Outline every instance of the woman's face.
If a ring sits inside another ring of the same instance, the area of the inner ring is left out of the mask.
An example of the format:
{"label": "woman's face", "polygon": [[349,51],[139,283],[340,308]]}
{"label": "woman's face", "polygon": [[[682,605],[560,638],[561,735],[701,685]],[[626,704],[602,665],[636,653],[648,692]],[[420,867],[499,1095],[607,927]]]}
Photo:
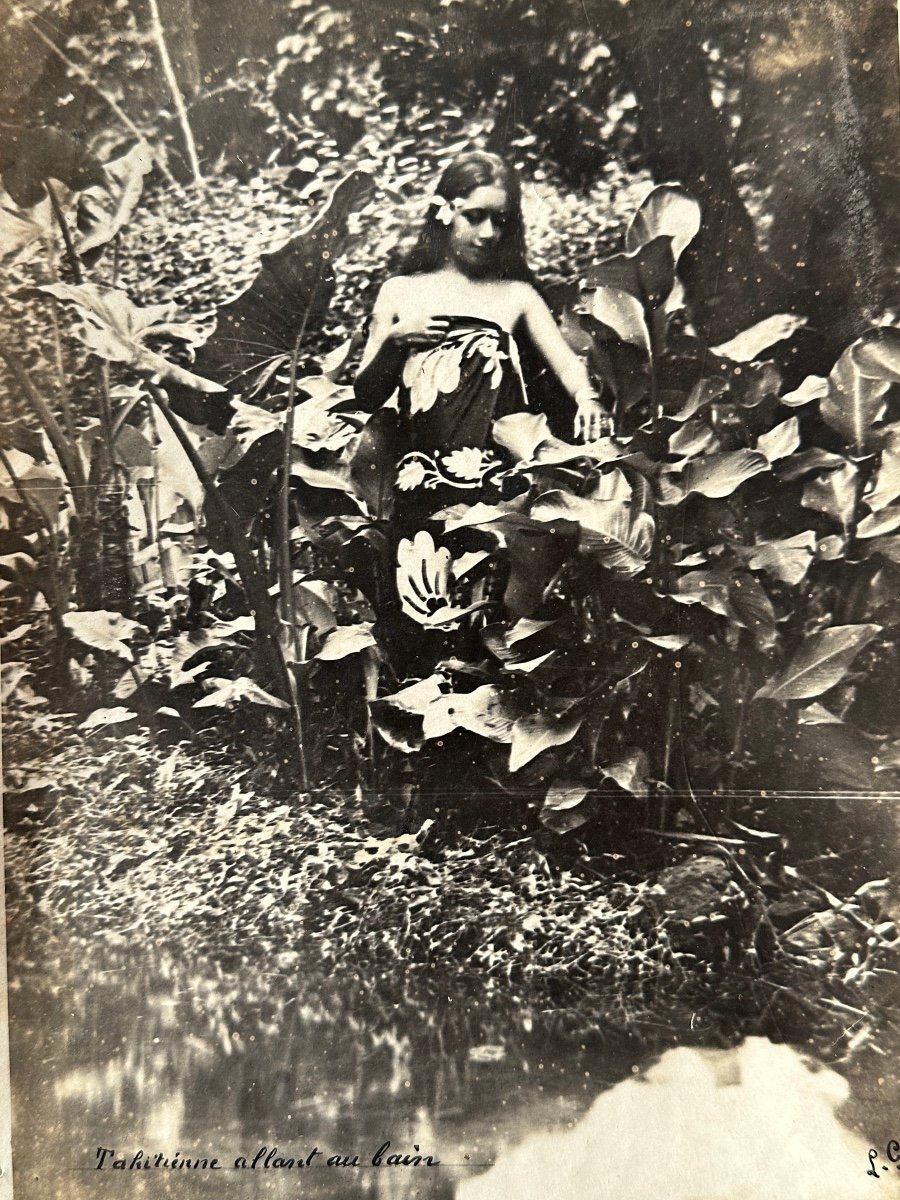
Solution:
{"label": "woman's face", "polygon": [[508,201],[505,189],[494,185],[476,187],[468,196],[456,202],[456,211],[450,227],[449,246],[449,258],[463,273],[473,276],[489,274],[494,263],[497,244],[501,239],[508,216]]}

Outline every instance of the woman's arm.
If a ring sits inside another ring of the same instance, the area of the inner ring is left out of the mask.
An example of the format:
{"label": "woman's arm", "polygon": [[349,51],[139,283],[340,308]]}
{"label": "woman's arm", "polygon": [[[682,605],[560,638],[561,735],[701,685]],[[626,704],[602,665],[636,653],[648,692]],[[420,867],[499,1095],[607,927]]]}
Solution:
{"label": "woman's arm", "polygon": [[445,318],[418,316],[401,321],[398,315],[400,293],[408,281],[401,276],[385,281],[380,290],[372,312],[368,338],[354,384],[354,394],[358,404],[371,411],[381,406],[390,398],[397,386],[409,350],[425,349],[439,344],[445,335],[448,323]]}
{"label": "woman's arm", "polygon": [[531,338],[564,387],[576,402],[576,413],[574,425],[575,435],[589,441],[612,432],[612,417],[601,404],[597,391],[592,383],[586,366],[565,341],[547,305],[532,287],[526,284],[523,299],[523,314]]}

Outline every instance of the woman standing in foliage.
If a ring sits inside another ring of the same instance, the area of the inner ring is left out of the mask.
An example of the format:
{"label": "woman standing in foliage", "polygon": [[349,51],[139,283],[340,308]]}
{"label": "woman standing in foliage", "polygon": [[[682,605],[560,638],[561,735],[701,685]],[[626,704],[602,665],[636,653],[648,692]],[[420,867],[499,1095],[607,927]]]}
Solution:
{"label": "woman standing in foliage", "polygon": [[528,395],[513,331],[522,327],[575,403],[574,428],[576,436],[588,442],[611,432],[611,418],[602,406],[586,367],[565,342],[548,307],[535,289],[526,257],[518,173],[493,154],[474,152],[456,157],[442,174],[417,242],[406,259],[401,274],[387,280],[378,293],[355,390],[357,401],[370,410],[383,406],[396,392],[400,412],[396,482],[400,511],[421,517],[459,499],[471,501],[503,464],[491,443],[492,423],[501,417],[528,407]]}

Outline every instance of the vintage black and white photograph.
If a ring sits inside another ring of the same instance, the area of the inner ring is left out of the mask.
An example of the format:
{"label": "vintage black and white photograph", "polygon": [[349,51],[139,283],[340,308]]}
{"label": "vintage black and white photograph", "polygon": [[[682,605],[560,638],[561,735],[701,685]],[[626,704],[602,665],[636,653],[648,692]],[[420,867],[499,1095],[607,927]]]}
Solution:
{"label": "vintage black and white photograph", "polygon": [[12,1165],[0,1150],[0,1184],[18,1200],[355,1200],[863,1200],[900,1195],[900,650],[900,387],[898,7],[888,0],[0,0],[0,560],[5,866]]}

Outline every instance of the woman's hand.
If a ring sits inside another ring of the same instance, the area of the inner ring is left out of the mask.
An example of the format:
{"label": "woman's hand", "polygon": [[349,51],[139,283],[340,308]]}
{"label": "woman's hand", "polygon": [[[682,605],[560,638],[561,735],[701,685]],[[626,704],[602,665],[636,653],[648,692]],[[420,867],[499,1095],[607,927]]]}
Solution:
{"label": "woman's hand", "polygon": [[436,316],[417,316],[409,319],[395,321],[388,330],[387,337],[396,347],[404,351],[416,351],[433,348],[443,341],[451,323],[448,317]]}
{"label": "woman's hand", "polygon": [[576,414],[574,424],[574,430],[576,438],[584,442],[594,441],[601,437],[613,435],[613,424],[612,417],[600,402],[596,392],[576,394]]}

